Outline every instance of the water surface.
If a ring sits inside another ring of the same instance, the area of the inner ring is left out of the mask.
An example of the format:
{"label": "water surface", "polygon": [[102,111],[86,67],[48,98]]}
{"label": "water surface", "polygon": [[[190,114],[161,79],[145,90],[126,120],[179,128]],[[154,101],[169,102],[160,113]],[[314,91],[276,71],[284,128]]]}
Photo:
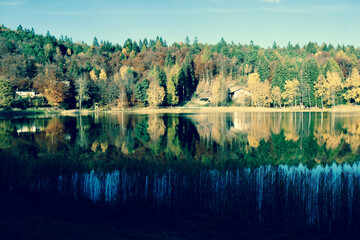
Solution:
{"label": "water surface", "polygon": [[224,113],[202,114],[157,114],[97,113],[79,116],[42,116],[4,119],[0,119],[0,166],[2,186],[9,189],[21,188],[69,193],[76,199],[89,199],[97,203],[135,205],[141,202],[144,206],[189,211],[198,210],[212,212],[216,214],[234,214],[261,221],[271,221],[328,226],[344,224],[345,228],[356,225],[360,222],[360,168],[359,164],[360,124],[360,114],[320,113],[300,113]]}

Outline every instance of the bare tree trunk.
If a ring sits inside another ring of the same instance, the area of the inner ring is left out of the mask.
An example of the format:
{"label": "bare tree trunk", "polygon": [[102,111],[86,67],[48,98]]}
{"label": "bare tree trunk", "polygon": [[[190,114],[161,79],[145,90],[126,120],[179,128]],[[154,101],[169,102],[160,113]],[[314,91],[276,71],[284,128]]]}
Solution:
{"label": "bare tree trunk", "polygon": [[321,107],[323,110],[323,97],[321,95]]}

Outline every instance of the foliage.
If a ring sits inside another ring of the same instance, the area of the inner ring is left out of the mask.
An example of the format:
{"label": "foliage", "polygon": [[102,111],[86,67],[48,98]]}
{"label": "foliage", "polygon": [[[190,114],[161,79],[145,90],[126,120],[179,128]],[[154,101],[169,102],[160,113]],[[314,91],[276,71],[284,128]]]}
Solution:
{"label": "foliage", "polygon": [[10,108],[11,102],[13,101],[14,97],[13,98],[14,94],[10,81],[5,80],[4,78],[0,77],[0,107],[5,108]]}
{"label": "foliage", "polygon": [[299,95],[299,88],[300,84],[298,80],[296,79],[295,79],[291,81],[290,80],[286,80],[285,85],[285,90],[282,94],[282,98],[285,100],[285,104],[291,106],[296,106],[296,101]]}
{"label": "foliage", "polygon": [[336,105],[336,101],[337,95],[343,88],[343,84],[342,83],[341,78],[337,72],[327,72],[326,78],[324,84],[324,100],[328,103],[326,104],[335,106]]}
{"label": "foliage", "polygon": [[80,111],[82,109],[82,105],[83,101],[87,101],[90,98],[88,94],[88,80],[84,75],[77,79],[76,84],[76,90],[77,94],[76,98],[78,102]]}
{"label": "foliage", "polygon": [[146,79],[144,79],[136,84],[135,89],[135,96],[138,100],[139,105],[141,106],[145,106],[147,104],[148,94],[147,96],[147,91],[149,87],[149,81]]}
{"label": "foliage", "polygon": [[154,81],[152,82],[151,82],[149,87],[147,91],[149,105],[152,107],[156,107],[162,104],[164,100],[165,96],[165,91],[163,87],[159,86],[158,82]]}
{"label": "foliage", "polygon": [[[124,108],[138,105],[146,106],[146,88],[144,80],[147,79],[149,85],[156,81],[165,91],[163,104],[172,106],[184,104],[193,97],[212,98],[213,87],[219,79],[223,79],[220,92],[225,92],[233,87],[249,87],[255,95],[252,100],[254,106],[278,106],[289,103],[280,101],[277,86],[280,90],[280,95],[285,93],[286,80],[298,79],[300,83],[296,98],[299,103],[306,107],[313,107],[326,100],[327,106],[346,101],[357,104],[355,93],[356,86],[352,84],[353,72],[360,69],[360,49],[353,46],[339,46],[335,48],[330,44],[319,45],[311,42],[301,48],[298,44],[289,43],[286,48],[274,43],[272,48],[262,48],[254,44],[238,44],[226,42],[222,37],[217,44],[212,45],[199,43],[196,38],[192,43],[188,37],[184,43],[175,43],[170,46],[160,37],[153,39],[143,39],[137,42],[129,38],[121,45],[99,40],[95,37],[91,45],[81,42],[74,43],[68,36],[57,39],[48,32],[45,36],[37,34],[33,31],[20,27],[15,31],[0,25],[0,76],[10,82],[11,89],[26,90],[35,90],[42,94],[51,105],[74,107],[79,100],[79,80],[83,75],[87,80],[86,99],[84,103],[89,107],[95,104],[99,104],[104,107],[112,107],[116,101],[118,106]],[[326,99],[318,80],[320,75],[327,76],[329,72],[338,74],[345,87],[335,91],[330,101]],[[260,83],[255,82],[260,91],[255,91],[253,86],[248,86],[250,75],[255,73],[259,75]],[[215,105],[223,105],[226,101],[215,100]],[[271,90],[267,89],[270,84]]]}
{"label": "foliage", "polygon": [[345,93],[344,94],[345,99],[354,101],[359,104],[360,100],[360,76],[358,71],[355,67],[348,78],[346,79],[345,86],[347,88],[347,92]]}

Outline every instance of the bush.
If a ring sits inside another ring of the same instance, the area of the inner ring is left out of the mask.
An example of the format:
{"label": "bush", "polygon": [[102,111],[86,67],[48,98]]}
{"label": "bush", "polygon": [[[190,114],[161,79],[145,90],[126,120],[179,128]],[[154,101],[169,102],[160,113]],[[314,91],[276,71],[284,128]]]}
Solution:
{"label": "bush", "polygon": [[30,108],[30,99],[28,98],[21,98],[21,97],[17,99],[12,101],[11,106],[13,108],[21,108],[19,109],[26,110],[29,106]]}

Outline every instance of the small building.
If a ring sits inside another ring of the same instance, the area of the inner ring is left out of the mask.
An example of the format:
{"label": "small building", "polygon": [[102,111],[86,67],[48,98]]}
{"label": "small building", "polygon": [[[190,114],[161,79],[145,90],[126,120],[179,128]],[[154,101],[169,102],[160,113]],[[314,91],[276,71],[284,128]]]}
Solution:
{"label": "small building", "polygon": [[36,94],[36,92],[32,90],[21,91],[17,90],[16,89],[15,95],[16,93],[16,97],[27,98],[34,98],[38,95],[40,94]]}
{"label": "small building", "polygon": [[236,100],[246,98],[251,96],[251,93],[243,86],[233,86],[235,87],[231,87],[229,92],[230,94],[231,99],[236,102]]}

